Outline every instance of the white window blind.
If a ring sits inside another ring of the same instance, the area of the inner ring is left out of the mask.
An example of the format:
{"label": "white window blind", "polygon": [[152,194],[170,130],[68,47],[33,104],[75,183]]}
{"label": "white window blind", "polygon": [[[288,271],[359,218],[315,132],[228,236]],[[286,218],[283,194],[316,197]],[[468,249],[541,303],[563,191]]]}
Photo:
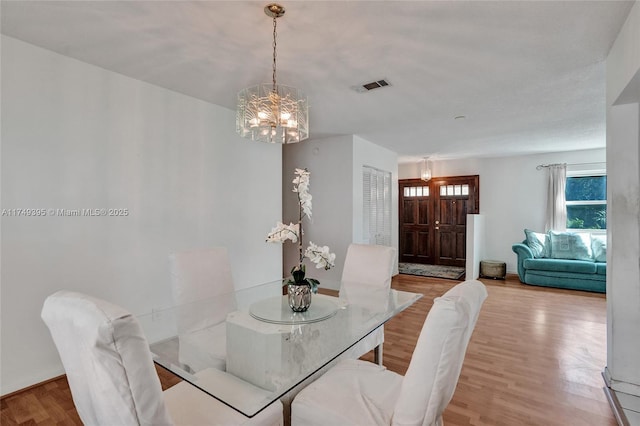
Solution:
{"label": "white window blind", "polygon": [[367,166],[363,166],[363,235],[366,243],[391,246],[391,172],[381,170]]}

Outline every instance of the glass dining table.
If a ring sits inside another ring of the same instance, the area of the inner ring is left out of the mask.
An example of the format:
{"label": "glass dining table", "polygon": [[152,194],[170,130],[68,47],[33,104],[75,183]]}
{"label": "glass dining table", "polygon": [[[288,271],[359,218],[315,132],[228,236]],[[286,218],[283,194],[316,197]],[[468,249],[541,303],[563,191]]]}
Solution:
{"label": "glass dining table", "polygon": [[[211,396],[248,417],[253,417],[273,402],[292,394],[346,354],[356,344],[422,297],[422,294],[393,290],[382,296],[367,292],[353,293],[347,298],[344,291],[340,297],[314,293],[309,311],[300,313],[292,312],[281,280],[271,282],[183,305],[168,307],[138,317],[148,341],[155,362]],[[332,288],[340,288],[340,283],[324,280],[323,285]]]}

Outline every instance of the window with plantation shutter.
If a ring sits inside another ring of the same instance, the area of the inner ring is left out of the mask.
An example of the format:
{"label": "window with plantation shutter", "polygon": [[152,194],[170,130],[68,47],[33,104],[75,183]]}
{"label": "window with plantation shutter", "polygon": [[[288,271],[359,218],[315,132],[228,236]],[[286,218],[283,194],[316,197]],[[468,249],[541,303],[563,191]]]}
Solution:
{"label": "window with plantation shutter", "polygon": [[366,243],[391,246],[391,172],[385,171],[367,166],[363,166],[363,235]]}

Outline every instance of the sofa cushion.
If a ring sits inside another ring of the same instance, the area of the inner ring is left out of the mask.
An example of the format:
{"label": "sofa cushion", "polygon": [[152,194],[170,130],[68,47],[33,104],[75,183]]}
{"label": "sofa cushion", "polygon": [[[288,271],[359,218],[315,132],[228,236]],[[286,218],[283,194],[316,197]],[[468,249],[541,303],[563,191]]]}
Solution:
{"label": "sofa cushion", "polygon": [[565,272],[573,273],[596,274],[596,264],[592,261],[565,260],[559,259],[525,259],[523,265],[526,270],[546,271]]}
{"label": "sofa cushion", "polygon": [[527,270],[525,283],[527,284],[559,288],[563,288],[604,293],[606,292],[606,276],[597,274],[580,274],[561,272],[557,272],[533,270]]}
{"label": "sofa cushion", "polygon": [[526,244],[531,250],[535,258],[548,257],[548,248],[550,245],[549,238],[549,234],[538,233],[528,229],[525,229],[524,231],[526,238]]}
{"label": "sofa cushion", "polygon": [[551,253],[550,257],[554,259],[573,259],[578,260],[593,261],[591,246],[591,237],[589,233],[580,233],[562,232],[550,231],[549,234],[551,245]]}
{"label": "sofa cushion", "polygon": [[602,263],[599,262],[595,263],[596,267],[596,274],[602,275],[606,275],[606,263]]}
{"label": "sofa cushion", "polygon": [[607,236],[598,234],[591,234],[591,244],[593,257],[596,262],[606,262],[607,242]]}

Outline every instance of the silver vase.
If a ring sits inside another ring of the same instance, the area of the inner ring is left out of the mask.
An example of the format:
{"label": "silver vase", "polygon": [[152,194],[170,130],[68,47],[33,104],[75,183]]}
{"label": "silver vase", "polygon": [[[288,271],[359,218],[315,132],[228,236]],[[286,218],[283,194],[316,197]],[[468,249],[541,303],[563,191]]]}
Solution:
{"label": "silver vase", "polygon": [[291,309],[295,312],[304,312],[308,310],[311,304],[312,294],[312,290],[310,285],[306,284],[288,284],[288,302]]}

